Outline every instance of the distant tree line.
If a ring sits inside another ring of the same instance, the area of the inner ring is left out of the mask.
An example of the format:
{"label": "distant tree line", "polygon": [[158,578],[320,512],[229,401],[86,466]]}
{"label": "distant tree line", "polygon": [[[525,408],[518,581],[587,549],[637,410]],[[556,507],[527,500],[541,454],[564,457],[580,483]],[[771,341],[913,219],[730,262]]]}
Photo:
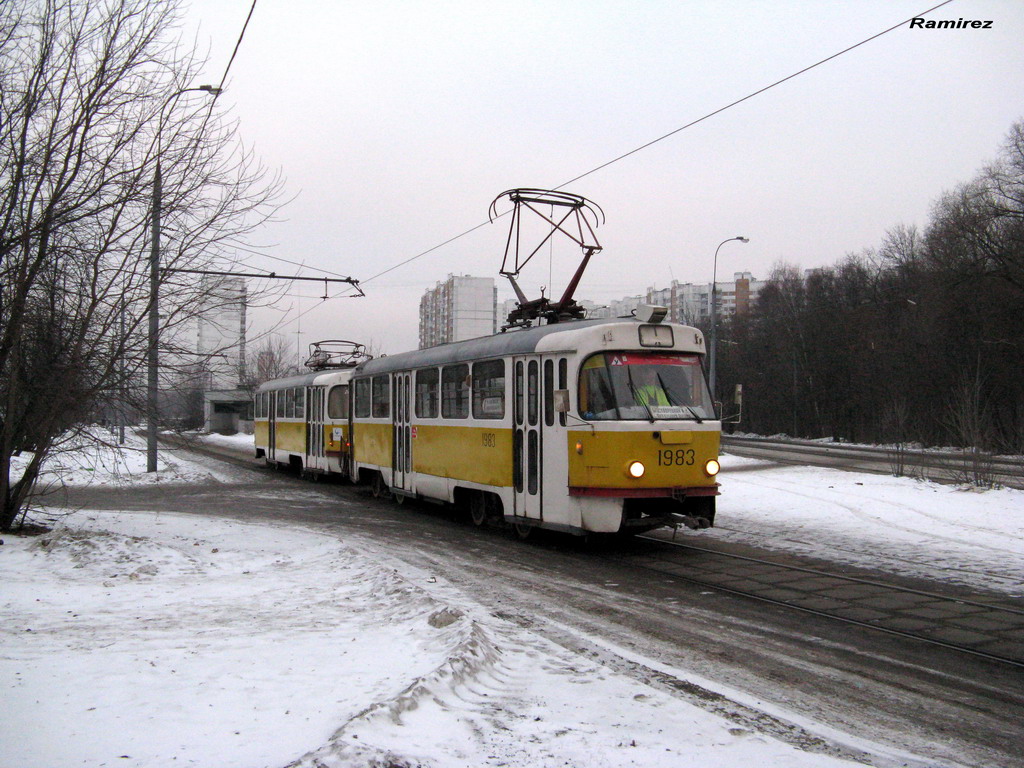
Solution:
{"label": "distant tree line", "polygon": [[1014,124],[997,159],[974,178],[938,198],[925,230],[902,226],[892,229],[879,247],[846,258],[837,265],[804,273],[792,265],[776,265],[751,314],[737,317],[720,329],[719,369],[720,393],[728,402],[738,382],[744,385],[744,431],[814,438],[832,437],[854,441],[962,446],[992,451],[1024,452],[1024,121]]}

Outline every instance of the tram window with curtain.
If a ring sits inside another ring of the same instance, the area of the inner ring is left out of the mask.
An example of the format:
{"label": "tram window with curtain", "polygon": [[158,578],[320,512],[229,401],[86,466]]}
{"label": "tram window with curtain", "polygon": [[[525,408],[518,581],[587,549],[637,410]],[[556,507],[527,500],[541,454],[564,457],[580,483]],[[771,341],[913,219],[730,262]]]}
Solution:
{"label": "tram window with curtain", "polygon": [[503,419],[505,411],[505,365],[503,360],[490,361],[475,363],[472,370],[473,408],[473,417],[477,419]]}

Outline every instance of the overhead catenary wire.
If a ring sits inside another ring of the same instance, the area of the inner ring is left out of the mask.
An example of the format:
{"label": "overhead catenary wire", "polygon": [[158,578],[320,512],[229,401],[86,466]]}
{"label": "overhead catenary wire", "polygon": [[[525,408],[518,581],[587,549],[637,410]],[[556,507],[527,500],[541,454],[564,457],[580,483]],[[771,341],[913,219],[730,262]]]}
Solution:
{"label": "overhead catenary wire", "polygon": [[[236,242],[231,242],[231,247],[236,250],[299,267],[305,269],[312,269],[320,273],[340,277],[347,277],[344,275],[334,271],[319,267],[313,267],[303,262],[300,262],[272,255],[259,250],[242,245]],[[247,260],[240,260],[240,263],[248,264]]]}
{"label": "overhead catenary wire", "polygon": [[[927,9],[799,70],[754,91],[681,126],[582,173],[577,175],[553,188],[555,190],[561,189],[657,144],[690,128],[831,61],[910,23],[915,18],[923,17],[950,3],[954,0],[944,0]],[[445,241],[411,257],[362,281],[364,285],[474,232],[490,222],[485,221]]]}
{"label": "overhead catenary wire", "polygon": [[[726,111],[863,46],[910,23],[912,19],[925,16],[954,1],[944,0],[929,8],[801,69],[756,90],[614,158],[598,165],[558,185],[554,189],[561,189],[657,144]],[[491,220],[486,220],[429,248],[363,280],[359,284],[364,285],[411,263],[471,234],[489,224]],[[297,321],[320,305],[314,305],[299,313],[295,319]],[[345,292],[341,291],[329,298],[341,298]]]}

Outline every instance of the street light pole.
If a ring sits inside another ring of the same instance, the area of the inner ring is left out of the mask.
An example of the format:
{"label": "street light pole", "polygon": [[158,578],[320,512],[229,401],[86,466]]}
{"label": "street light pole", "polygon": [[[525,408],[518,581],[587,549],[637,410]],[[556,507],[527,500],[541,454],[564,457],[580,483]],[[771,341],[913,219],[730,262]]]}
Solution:
{"label": "street light pole", "polygon": [[148,341],[147,421],[147,472],[157,472],[157,433],[158,393],[159,289],[159,259],[160,249],[162,176],[158,151],[153,187],[150,268],[150,299]]}
{"label": "street light pole", "polygon": [[156,140],[156,164],[154,176],[151,221],[150,288],[148,342],[147,413],[147,472],[157,472],[158,398],[159,358],[158,350],[159,336],[159,285],[162,183],[161,164],[161,140],[163,113],[171,102],[188,91],[205,91],[216,97],[221,93],[221,89],[210,85],[202,85],[198,87],[182,89],[170,95],[161,107]]}
{"label": "street light pole", "polygon": [[717,259],[720,248],[727,242],[738,241],[745,243],[749,243],[749,238],[739,236],[725,239],[716,248],[713,265],[713,279],[711,289],[711,339],[709,360],[710,364],[710,371],[709,384],[713,401],[717,402],[717,299],[716,295],[717,283]]}

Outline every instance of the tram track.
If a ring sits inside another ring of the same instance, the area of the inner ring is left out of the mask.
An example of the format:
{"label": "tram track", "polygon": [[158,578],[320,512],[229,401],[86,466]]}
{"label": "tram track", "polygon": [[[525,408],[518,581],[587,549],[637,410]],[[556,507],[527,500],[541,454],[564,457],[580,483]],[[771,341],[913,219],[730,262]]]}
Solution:
{"label": "tram track", "polygon": [[[602,557],[720,592],[932,645],[1024,670],[1024,600],[991,593],[985,601],[973,594],[947,594],[800,564],[792,564],[675,541],[654,532],[634,538],[661,548],[663,552],[637,551],[626,544],[612,553],[604,550]],[[253,460],[219,448],[192,444],[179,446],[256,470]],[[692,553],[695,557],[666,556],[663,550]]]}
{"label": "tram track", "polygon": [[948,594],[873,579],[728,552],[670,540],[654,535],[637,536],[658,549],[621,548],[617,553],[604,553],[606,558],[720,592],[936,646],[1024,670],[1024,601],[992,594],[991,600]]}

